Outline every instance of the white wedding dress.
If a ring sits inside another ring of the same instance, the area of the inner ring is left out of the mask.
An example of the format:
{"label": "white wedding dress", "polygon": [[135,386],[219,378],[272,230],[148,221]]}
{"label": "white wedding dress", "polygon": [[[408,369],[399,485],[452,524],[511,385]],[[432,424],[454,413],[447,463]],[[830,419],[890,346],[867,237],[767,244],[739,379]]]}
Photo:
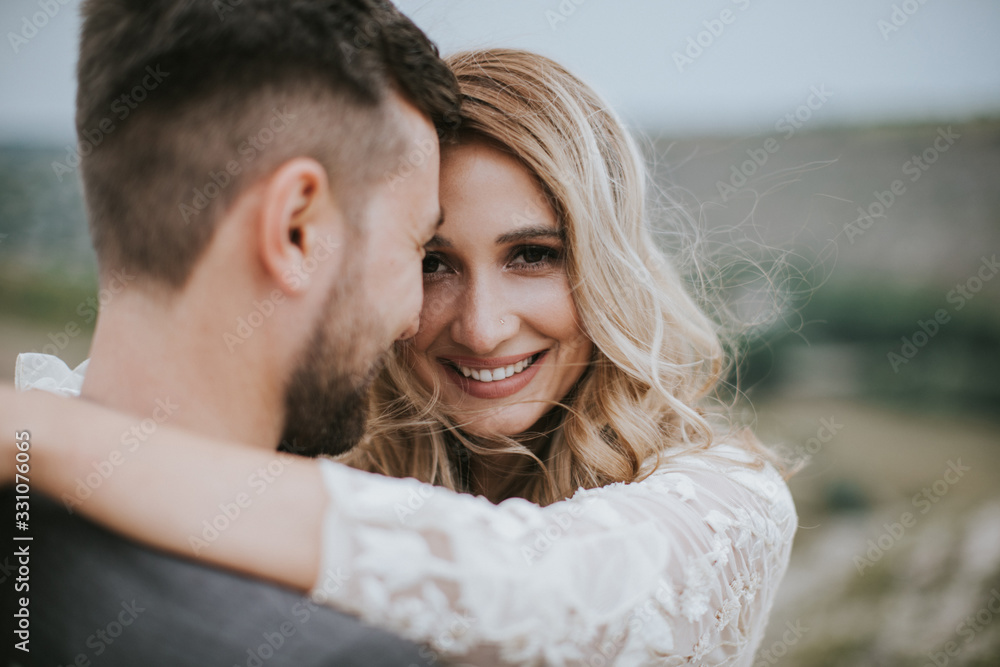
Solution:
{"label": "white wedding dress", "polygon": [[[577,665],[749,665],[763,636],[773,598],[786,569],[798,518],[785,482],[771,466],[752,467],[748,453],[730,445],[717,445],[709,450],[671,459],[644,481],[579,491],[570,499],[544,508],[517,498],[494,505],[487,500],[406,479],[396,479],[355,470],[329,460],[320,463],[330,502],[325,520],[321,574],[313,598],[429,646],[428,652],[452,664]],[[16,382],[19,389],[38,388],[74,396],[80,389],[83,367],[71,371],[54,356],[24,364],[20,355]]]}

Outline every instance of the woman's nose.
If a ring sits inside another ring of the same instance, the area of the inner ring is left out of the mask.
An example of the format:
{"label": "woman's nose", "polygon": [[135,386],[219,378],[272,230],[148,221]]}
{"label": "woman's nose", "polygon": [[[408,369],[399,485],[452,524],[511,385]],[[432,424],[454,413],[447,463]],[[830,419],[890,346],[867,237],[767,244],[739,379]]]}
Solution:
{"label": "woman's nose", "polygon": [[457,305],[459,311],[452,325],[452,337],[455,342],[465,347],[474,354],[484,356],[491,354],[506,340],[516,333],[517,327],[516,317],[510,312],[502,290],[499,285],[488,279],[476,279],[466,286],[463,297]]}

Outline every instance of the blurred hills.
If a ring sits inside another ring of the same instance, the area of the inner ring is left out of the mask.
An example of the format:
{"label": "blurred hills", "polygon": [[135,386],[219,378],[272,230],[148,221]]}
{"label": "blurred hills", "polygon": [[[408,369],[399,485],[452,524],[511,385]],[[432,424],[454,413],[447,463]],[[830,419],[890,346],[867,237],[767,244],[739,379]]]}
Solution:
{"label": "blurred hills", "polygon": [[[1000,247],[1000,118],[956,125],[920,125],[810,130],[806,123],[782,124],[769,134],[676,140],[646,132],[640,142],[652,167],[654,210],[675,220],[662,228],[662,243],[699,252],[699,270],[711,267],[720,286],[710,297],[722,300],[746,325],[739,331],[745,353],[738,380],[751,396],[790,391],[798,395],[860,396],[921,409],[969,409],[991,413],[1000,397],[1000,281],[977,277]],[[84,332],[74,344],[84,350],[92,323],[85,302],[96,293],[96,267],[90,246],[77,172],[65,170],[69,148],[0,145],[0,329],[6,338],[39,350],[72,321]],[[14,349],[0,343],[0,377],[10,377]],[[936,329],[924,342],[920,331]],[[943,310],[948,320],[933,323]],[[41,325],[42,336],[27,332]]]}

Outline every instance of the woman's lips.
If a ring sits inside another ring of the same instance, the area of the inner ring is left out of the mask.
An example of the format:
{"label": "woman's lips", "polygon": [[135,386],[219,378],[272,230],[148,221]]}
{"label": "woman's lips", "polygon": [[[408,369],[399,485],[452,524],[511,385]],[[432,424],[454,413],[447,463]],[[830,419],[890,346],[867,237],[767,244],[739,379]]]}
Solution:
{"label": "woman's lips", "polygon": [[488,358],[455,356],[439,357],[439,361],[446,362],[450,362],[456,365],[463,365],[472,368],[494,368],[515,363],[533,356],[539,355],[549,350],[546,348],[531,353],[527,353],[502,357]]}
{"label": "woman's lips", "polygon": [[[547,359],[547,350],[526,356],[522,355],[484,360],[480,359],[454,357],[440,360],[445,369],[448,378],[466,393],[476,398],[495,399],[507,397],[519,391],[532,380],[539,367]],[[520,362],[534,358],[533,362],[521,371],[503,379],[494,380],[485,382],[466,376],[455,367],[464,366],[479,373],[490,373],[487,369],[504,368],[509,372],[511,366],[517,367]]]}

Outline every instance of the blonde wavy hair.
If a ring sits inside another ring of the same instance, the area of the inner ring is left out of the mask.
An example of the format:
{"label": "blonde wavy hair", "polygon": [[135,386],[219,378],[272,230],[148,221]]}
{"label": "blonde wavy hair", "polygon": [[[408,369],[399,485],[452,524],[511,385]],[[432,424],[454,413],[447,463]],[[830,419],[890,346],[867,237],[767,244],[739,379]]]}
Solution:
{"label": "blonde wavy hair", "polygon": [[[437,389],[421,387],[407,367],[405,349],[397,345],[373,385],[371,418],[365,440],[339,459],[355,467],[396,477],[408,477],[462,491],[470,491],[466,473],[470,459],[487,466],[500,454],[506,455],[506,481],[496,500],[516,496],[544,505],[569,497],[578,489],[643,479],[666,457],[706,448],[723,436],[763,454],[749,431],[729,428],[727,415],[721,420],[709,419],[705,402],[731,367],[720,339],[720,328],[687,292],[680,275],[657,247],[646,211],[647,171],[637,145],[612,111],[587,85],[547,57],[520,50],[494,49],[460,53],[448,58],[463,94],[461,141],[487,140],[514,155],[537,177],[564,229],[566,249],[566,267],[581,327],[595,347],[591,362],[573,390],[550,413],[545,447],[529,449],[516,438],[469,436],[440,403]],[[510,470],[510,453],[523,463]]]}

